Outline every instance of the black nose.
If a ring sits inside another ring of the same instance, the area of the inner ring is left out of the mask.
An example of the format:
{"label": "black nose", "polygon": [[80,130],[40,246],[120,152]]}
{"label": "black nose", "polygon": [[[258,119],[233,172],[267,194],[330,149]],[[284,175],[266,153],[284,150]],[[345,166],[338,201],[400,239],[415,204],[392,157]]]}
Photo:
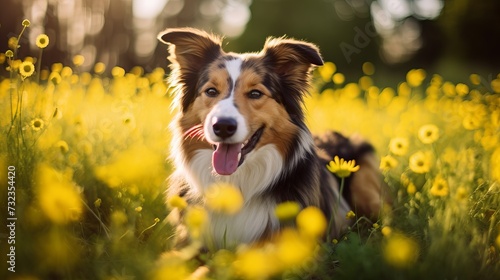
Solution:
{"label": "black nose", "polygon": [[231,118],[220,118],[214,117],[212,120],[213,126],[213,130],[215,134],[223,139],[230,137],[235,134],[235,133],[237,129],[237,123],[235,119]]}

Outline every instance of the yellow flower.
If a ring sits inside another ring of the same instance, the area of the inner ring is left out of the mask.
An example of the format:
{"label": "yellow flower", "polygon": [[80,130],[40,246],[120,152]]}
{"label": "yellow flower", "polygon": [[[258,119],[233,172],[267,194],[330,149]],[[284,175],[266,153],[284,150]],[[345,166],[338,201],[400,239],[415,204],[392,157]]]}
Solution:
{"label": "yellow flower", "polygon": [[334,63],[330,62],[325,62],[324,65],[318,68],[318,71],[320,75],[324,82],[328,82],[331,78],[333,74],[334,74],[336,70],[336,66]]}
{"label": "yellow flower", "polygon": [[29,77],[34,73],[35,69],[35,68],[32,62],[28,61],[23,61],[25,62],[22,62],[19,68],[19,73],[25,78]]}
{"label": "yellow flower", "polygon": [[456,196],[456,200],[460,202],[466,202],[469,196],[468,192],[466,188],[462,186],[461,186],[457,188],[455,198]]}
{"label": "yellow flower", "polygon": [[98,208],[100,207],[102,203],[102,199],[101,198],[97,198],[94,202],[94,206],[97,208]]}
{"label": "yellow flower", "polygon": [[170,209],[177,208],[180,210],[182,210],[186,208],[188,204],[187,203],[184,198],[183,198],[178,195],[174,195],[170,197],[169,196],[167,203],[167,204]]}
{"label": "yellow flower", "polygon": [[35,131],[39,131],[44,128],[44,122],[43,120],[39,118],[36,118],[32,120],[30,124],[32,129]]}
{"label": "yellow flower", "polygon": [[471,74],[469,77],[470,80],[473,85],[480,85],[481,81],[481,77],[477,74]]}
{"label": "yellow flower", "polygon": [[116,66],[112,68],[111,72],[112,76],[116,78],[119,77],[123,77],[125,75],[125,71],[122,67]]}
{"label": "yellow flower", "polygon": [[389,151],[395,155],[402,156],[406,154],[408,150],[409,147],[409,143],[407,138],[398,137],[396,138],[392,138],[389,143]]}
{"label": "yellow flower", "polygon": [[36,41],[36,46],[40,48],[41,49],[43,49],[47,47],[49,43],[49,37],[45,34],[41,34],[37,36]]}
{"label": "yellow flower", "polygon": [[393,157],[390,155],[388,155],[381,158],[380,167],[381,170],[386,171],[390,170],[394,168],[398,165],[398,161]]}
{"label": "yellow flower", "polygon": [[13,58],[14,54],[12,50],[8,50],[5,52],[5,56],[8,58]]}
{"label": "yellow flower", "polygon": [[435,196],[440,196],[440,197],[449,195],[448,194],[449,190],[447,181],[440,176],[438,176],[434,181],[432,186],[430,190],[430,193]]}
{"label": "yellow flower", "polygon": [[61,153],[65,154],[69,151],[69,147],[67,143],[68,142],[66,142],[62,140],[61,140],[59,141],[54,145],[61,151]]}
{"label": "yellow flower", "polygon": [[383,255],[386,262],[390,265],[397,268],[408,268],[416,262],[419,254],[419,247],[417,243],[412,239],[408,237],[401,234],[390,234],[388,238],[383,245]]}
{"label": "yellow flower", "polygon": [[83,212],[83,204],[80,196],[70,178],[66,175],[52,168],[45,164],[40,164],[36,169],[36,182],[38,203],[44,214],[53,222],[59,224],[64,224],[69,222],[78,220]]}
{"label": "yellow flower", "polygon": [[460,96],[464,96],[468,94],[469,92],[469,88],[466,84],[460,83],[459,82],[456,86],[456,93]]}
{"label": "yellow flower", "polygon": [[292,219],[296,217],[299,212],[300,212],[301,208],[300,204],[294,201],[288,201],[280,203],[276,206],[275,210],[275,214],[277,218],[281,221],[287,221]]}
{"label": "yellow flower", "polygon": [[430,124],[428,124],[421,127],[418,132],[418,137],[422,143],[426,144],[430,144],[436,141],[439,137],[439,129],[436,125]]}
{"label": "yellow flower", "polygon": [[258,248],[251,248],[239,253],[236,259],[232,265],[234,269],[238,275],[242,276],[243,279],[267,279],[271,276],[278,272],[279,268],[278,262],[274,254],[270,254],[262,249]]}
{"label": "yellow flower", "polygon": [[346,219],[352,219],[356,217],[356,215],[352,210],[346,213]]}
{"label": "yellow flower", "polygon": [[48,80],[52,82],[52,83],[56,85],[60,83],[62,79],[60,74],[57,72],[51,72],[51,74],[49,76]]}
{"label": "yellow flower", "polygon": [[413,69],[409,71],[406,76],[407,83],[412,87],[417,87],[421,85],[426,76],[426,74],[425,70],[421,69]]}
{"label": "yellow flower", "polygon": [[342,159],[337,156],[335,156],[333,161],[330,161],[327,167],[328,170],[336,175],[341,178],[349,177],[353,171],[354,172],[355,172],[359,170],[359,165],[356,166],[355,160],[353,160],[345,161],[342,157]]}
{"label": "yellow flower", "polygon": [[373,75],[375,71],[375,67],[374,67],[373,63],[369,62],[364,62],[362,66],[362,70],[365,75]]}
{"label": "yellow flower", "polygon": [[410,182],[407,187],[407,192],[410,196],[411,195],[415,194],[417,189],[416,190],[416,186],[412,183]]}
{"label": "yellow flower", "polygon": [[429,172],[431,165],[431,163],[430,156],[426,154],[423,152],[419,151],[410,156],[409,161],[409,166],[412,171],[416,173],[424,173]]}
{"label": "yellow flower", "polygon": [[73,58],[73,63],[75,66],[79,66],[83,65],[85,61],[85,57],[82,55],[75,55]]}
{"label": "yellow flower", "polygon": [[190,233],[193,238],[199,238],[201,235],[203,231],[208,219],[208,215],[204,208],[203,208],[199,206],[194,206],[194,207],[187,209],[187,211],[185,217],[185,222],[188,228]]}
{"label": "yellow flower", "polygon": [[142,209],[144,209],[140,206],[136,207],[134,210],[137,212],[142,212]]}
{"label": "yellow flower", "polygon": [[332,78],[332,80],[335,84],[339,85],[344,83],[345,81],[345,76],[341,73],[335,73]]}
{"label": "yellow flower", "polygon": [[314,251],[316,246],[316,242],[311,240],[305,240],[301,237],[297,231],[287,228],[282,231],[275,244],[277,257],[284,270],[298,268],[302,266],[309,260],[314,256]]}
{"label": "yellow flower", "polygon": [[381,232],[384,236],[388,236],[391,235],[392,231],[392,228],[388,226],[384,226],[383,228],[382,226]]}
{"label": "yellow flower", "polygon": [[327,227],[327,221],[322,211],[318,208],[313,206],[309,206],[304,209],[297,215],[296,222],[299,231],[310,237],[319,237],[324,234]]}
{"label": "yellow flower", "polygon": [[105,69],[106,71],[106,66],[103,62],[99,62],[97,63],[96,63],[94,67],[94,71],[96,74],[100,74],[104,73]]}
{"label": "yellow flower", "polygon": [[8,40],[8,47],[13,50],[17,49],[18,47],[18,41],[16,37],[10,37]]}
{"label": "yellow flower", "polygon": [[206,200],[206,204],[211,210],[229,215],[233,215],[240,211],[243,205],[244,201],[243,197],[241,193],[238,188],[230,184],[226,183],[215,183],[208,188],[205,193]]}

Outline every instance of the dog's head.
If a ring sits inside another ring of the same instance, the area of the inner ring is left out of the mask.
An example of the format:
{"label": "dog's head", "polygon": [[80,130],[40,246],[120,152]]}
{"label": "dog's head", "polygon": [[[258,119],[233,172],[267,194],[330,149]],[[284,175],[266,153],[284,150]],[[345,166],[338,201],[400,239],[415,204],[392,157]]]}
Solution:
{"label": "dog's head", "polygon": [[189,158],[198,149],[214,148],[212,160],[214,171],[221,175],[229,175],[235,172],[249,154],[268,144],[274,144],[282,155],[286,155],[292,140],[297,134],[298,129],[303,126],[302,99],[309,86],[311,66],[324,64],[316,46],[306,42],[282,38],[268,38],[261,53],[251,53],[243,54],[227,53],[222,50],[220,38],[199,30],[189,28],[168,29],[158,35],[159,40],[169,45],[170,60],[172,72],[170,82],[176,87],[175,96],[181,114],[179,122],[183,134],[187,137],[191,137],[190,147],[184,147]]}

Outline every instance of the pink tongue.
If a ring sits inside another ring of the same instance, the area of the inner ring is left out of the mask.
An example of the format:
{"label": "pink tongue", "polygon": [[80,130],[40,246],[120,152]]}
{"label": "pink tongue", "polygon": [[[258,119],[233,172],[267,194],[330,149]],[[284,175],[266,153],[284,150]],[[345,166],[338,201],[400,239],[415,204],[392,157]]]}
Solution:
{"label": "pink tongue", "polygon": [[241,153],[241,144],[226,144],[220,143],[217,147],[213,154],[212,159],[212,163],[215,170],[219,175],[230,175],[235,172],[238,167],[239,160],[238,158],[238,154]]}

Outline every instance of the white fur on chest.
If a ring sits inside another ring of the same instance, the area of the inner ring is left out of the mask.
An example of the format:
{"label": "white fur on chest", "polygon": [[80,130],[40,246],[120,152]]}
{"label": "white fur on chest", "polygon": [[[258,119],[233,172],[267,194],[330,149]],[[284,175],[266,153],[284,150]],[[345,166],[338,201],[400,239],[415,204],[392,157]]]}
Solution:
{"label": "white fur on chest", "polygon": [[275,230],[280,226],[274,214],[275,203],[269,200],[265,200],[257,195],[264,191],[279,177],[283,167],[283,158],[274,145],[269,144],[247,155],[246,159],[236,172],[228,176],[221,176],[214,173],[212,167],[212,155],[213,151],[208,149],[198,151],[189,163],[185,164],[186,178],[189,184],[202,194],[211,185],[216,182],[225,182],[230,183],[239,188],[244,198],[244,206],[236,215],[230,216],[214,213],[210,214],[209,237],[219,248],[224,244],[228,245],[242,243],[248,243],[254,241],[260,237],[269,225],[271,230]]}

